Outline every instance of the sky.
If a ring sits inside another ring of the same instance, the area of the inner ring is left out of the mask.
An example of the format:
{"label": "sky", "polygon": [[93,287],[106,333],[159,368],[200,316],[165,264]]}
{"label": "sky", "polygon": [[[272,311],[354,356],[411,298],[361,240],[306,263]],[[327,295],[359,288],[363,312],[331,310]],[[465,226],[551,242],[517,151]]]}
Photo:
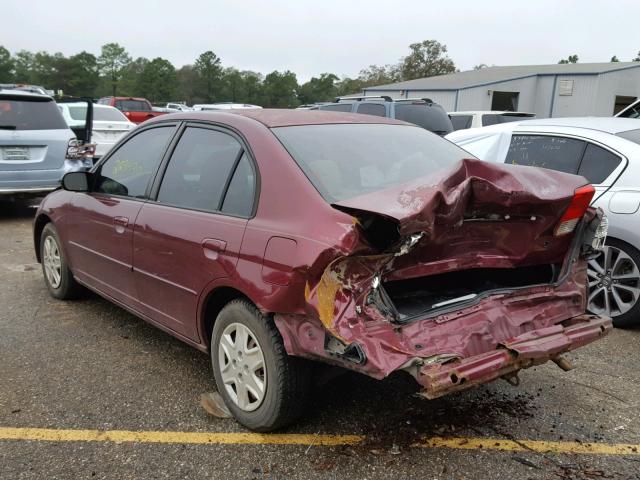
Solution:
{"label": "sky", "polygon": [[191,63],[204,51],[213,50],[221,59],[224,66],[267,73],[276,70],[292,70],[301,82],[325,72],[354,77],[367,65],[396,63],[409,52],[409,44],[432,38],[446,45],[450,56],[459,70],[468,70],[479,64],[495,65],[550,64],[575,53],[584,62],[609,61],[614,54],[622,61],[630,61],[640,51],[640,34],[637,26],[640,15],[640,0],[544,0],[420,1],[278,0],[179,0],[164,1],[136,0],[0,0],[0,44],[13,53],[21,50],[58,52],[69,55],[85,50],[98,55],[102,44],[115,41],[126,48],[132,57],[167,58],[177,67]]}

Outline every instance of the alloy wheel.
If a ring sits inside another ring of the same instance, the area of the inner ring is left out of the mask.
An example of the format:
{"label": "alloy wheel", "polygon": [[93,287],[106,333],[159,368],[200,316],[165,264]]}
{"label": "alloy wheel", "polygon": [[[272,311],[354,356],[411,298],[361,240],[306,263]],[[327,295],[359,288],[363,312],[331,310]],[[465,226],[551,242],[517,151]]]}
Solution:
{"label": "alloy wheel", "polygon": [[62,269],[60,251],[57,242],[53,236],[47,236],[44,241],[43,256],[43,263],[46,277],[48,282],[52,288],[56,289],[60,286],[62,275],[61,276]]}
{"label": "alloy wheel", "polygon": [[588,307],[589,311],[595,314],[602,314],[613,317],[625,314],[634,306],[640,297],[640,270],[632,258],[621,249],[611,246],[605,246],[601,254],[588,262],[588,282],[589,290]]}
{"label": "alloy wheel", "polygon": [[254,333],[246,326],[240,323],[232,323],[223,330],[218,347],[218,362],[222,379],[227,393],[234,403],[241,409],[245,411],[254,411],[259,407],[264,399],[267,386],[267,373],[262,349]]}

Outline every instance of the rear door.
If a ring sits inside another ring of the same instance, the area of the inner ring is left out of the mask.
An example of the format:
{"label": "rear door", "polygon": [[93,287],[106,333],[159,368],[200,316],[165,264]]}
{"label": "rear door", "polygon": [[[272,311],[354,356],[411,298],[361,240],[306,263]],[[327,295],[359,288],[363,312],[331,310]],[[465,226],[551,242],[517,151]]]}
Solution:
{"label": "rear door", "polygon": [[143,312],[159,323],[188,338],[199,342],[196,320],[199,296],[208,284],[218,278],[234,276],[246,224],[253,211],[256,178],[255,167],[240,139],[228,131],[196,125],[191,125],[185,128],[167,164],[161,180],[157,182],[155,200],[145,204],[137,217],[134,238],[134,274]]}
{"label": "rear door", "polygon": [[95,172],[95,184],[90,193],[74,193],[67,218],[69,254],[74,273],[80,281],[89,285],[115,299],[135,308],[138,299],[133,278],[133,230],[136,219],[148,195],[151,183],[170,140],[175,132],[176,125],[170,124],[144,129],[124,142],[116,151],[97,166]]}

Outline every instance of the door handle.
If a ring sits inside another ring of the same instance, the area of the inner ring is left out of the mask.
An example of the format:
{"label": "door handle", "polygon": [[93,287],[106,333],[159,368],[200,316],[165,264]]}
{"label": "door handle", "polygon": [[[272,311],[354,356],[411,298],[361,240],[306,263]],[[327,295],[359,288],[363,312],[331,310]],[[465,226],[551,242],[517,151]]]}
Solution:
{"label": "door handle", "polygon": [[113,218],[113,223],[115,227],[116,232],[120,234],[124,232],[129,223],[129,219],[125,217],[117,216]]}
{"label": "door handle", "polygon": [[226,246],[226,241],[217,239],[205,239],[202,243],[203,250],[206,257],[212,260],[217,260],[219,253],[225,252]]}

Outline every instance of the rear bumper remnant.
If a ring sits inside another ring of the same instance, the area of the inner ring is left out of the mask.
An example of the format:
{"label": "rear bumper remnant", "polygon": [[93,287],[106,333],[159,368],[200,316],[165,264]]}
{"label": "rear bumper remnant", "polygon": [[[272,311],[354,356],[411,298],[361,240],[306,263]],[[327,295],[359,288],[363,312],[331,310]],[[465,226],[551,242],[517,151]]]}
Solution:
{"label": "rear bumper remnant", "polygon": [[609,333],[612,328],[611,318],[585,314],[567,320],[560,324],[528,332],[502,342],[496,350],[463,359],[445,363],[425,365],[420,370],[416,379],[424,388],[420,394],[430,400],[456,391],[468,389],[514,373],[521,369],[541,364],[556,358],[561,354],[583,346]]}

